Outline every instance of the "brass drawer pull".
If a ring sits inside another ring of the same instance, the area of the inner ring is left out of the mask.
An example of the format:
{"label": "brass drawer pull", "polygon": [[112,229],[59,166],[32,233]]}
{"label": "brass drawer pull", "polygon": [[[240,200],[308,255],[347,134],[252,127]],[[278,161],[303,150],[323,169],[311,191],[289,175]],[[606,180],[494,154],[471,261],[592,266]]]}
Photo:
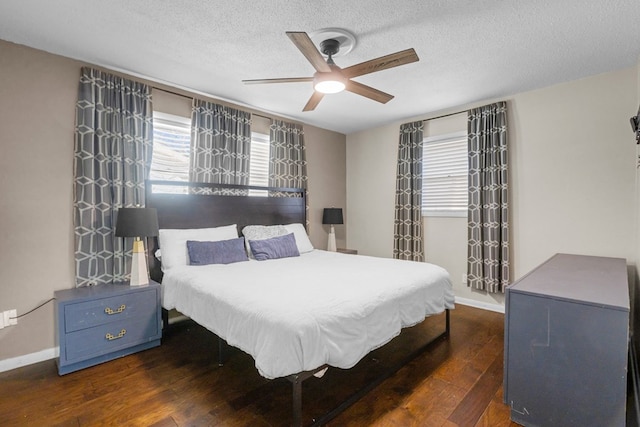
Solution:
{"label": "brass drawer pull", "polygon": [[109,340],[109,341],[118,339],[124,337],[124,336],[126,333],[126,329],[122,329],[118,335],[115,335],[115,336],[110,333],[107,333],[105,336],[106,339]]}
{"label": "brass drawer pull", "polygon": [[126,306],[125,304],[122,304],[120,307],[115,310],[112,309],[108,307],[106,307],[104,311],[108,315],[118,314],[123,312],[125,310]]}

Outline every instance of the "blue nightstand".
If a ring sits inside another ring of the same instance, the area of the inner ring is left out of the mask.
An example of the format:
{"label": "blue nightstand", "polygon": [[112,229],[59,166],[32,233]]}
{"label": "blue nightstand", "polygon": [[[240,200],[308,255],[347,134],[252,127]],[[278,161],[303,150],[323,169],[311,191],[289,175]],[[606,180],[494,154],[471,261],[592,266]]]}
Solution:
{"label": "blue nightstand", "polygon": [[58,362],[58,370],[61,375],[160,345],[162,331],[160,297],[160,285],[152,280],[148,286],[132,287],[125,283],[61,290],[55,292],[56,304],[57,333],[56,338],[60,351]]}

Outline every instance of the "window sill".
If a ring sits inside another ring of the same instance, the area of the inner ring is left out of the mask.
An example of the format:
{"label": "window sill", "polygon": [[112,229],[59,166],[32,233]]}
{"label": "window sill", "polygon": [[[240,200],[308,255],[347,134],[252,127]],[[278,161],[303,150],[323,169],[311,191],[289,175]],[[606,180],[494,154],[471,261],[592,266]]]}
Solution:
{"label": "window sill", "polygon": [[468,211],[433,211],[431,212],[422,212],[422,216],[425,217],[446,217],[467,218]]}

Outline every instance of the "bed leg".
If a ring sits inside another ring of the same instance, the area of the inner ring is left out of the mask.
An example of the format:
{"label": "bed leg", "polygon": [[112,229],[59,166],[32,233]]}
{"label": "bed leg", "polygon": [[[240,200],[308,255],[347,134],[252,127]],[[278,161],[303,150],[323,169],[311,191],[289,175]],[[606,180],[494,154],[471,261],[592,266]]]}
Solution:
{"label": "bed leg", "polygon": [[450,334],[450,310],[448,309],[445,310],[446,316],[446,320],[445,335],[447,338]]}
{"label": "bed leg", "polygon": [[218,364],[221,368],[224,364],[224,356],[225,344],[224,340],[220,337],[218,337]]}
{"label": "bed leg", "polygon": [[302,382],[298,376],[294,375],[290,379],[292,383],[293,401],[293,427],[302,427]]}
{"label": "bed leg", "polygon": [[162,324],[162,329],[165,330],[168,328],[169,324],[169,311],[166,309],[162,308],[161,314]]}

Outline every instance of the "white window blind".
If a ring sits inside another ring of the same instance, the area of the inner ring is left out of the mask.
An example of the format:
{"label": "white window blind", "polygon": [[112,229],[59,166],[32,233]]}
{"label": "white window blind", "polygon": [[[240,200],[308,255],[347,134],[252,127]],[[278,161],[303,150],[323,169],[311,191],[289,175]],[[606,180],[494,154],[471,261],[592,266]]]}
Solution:
{"label": "white window blind", "polygon": [[468,208],[468,164],[467,133],[467,131],[425,138],[423,146],[423,163],[422,216],[466,216]]}
{"label": "white window blind", "polygon": [[[172,115],[158,112],[154,112],[153,119],[153,153],[152,162],[150,170],[150,178],[154,180],[183,181],[189,181],[189,162],[191,133],[190,126],[191,122],[189,118]],[[182,187],[175,187],[176,190],[183,191]]]}
{"label": "white window blind", "polygon": [[[250,158],[250,172],[249,185],[258,186],[268,186],[269,180],[269,166],[270,144],[270,137],[266,134],[256,132],[252,132],[251,135]],[[266,191],[258,190],[250,190],[249,194],[255,196],[266,196],[268,195]]]}

